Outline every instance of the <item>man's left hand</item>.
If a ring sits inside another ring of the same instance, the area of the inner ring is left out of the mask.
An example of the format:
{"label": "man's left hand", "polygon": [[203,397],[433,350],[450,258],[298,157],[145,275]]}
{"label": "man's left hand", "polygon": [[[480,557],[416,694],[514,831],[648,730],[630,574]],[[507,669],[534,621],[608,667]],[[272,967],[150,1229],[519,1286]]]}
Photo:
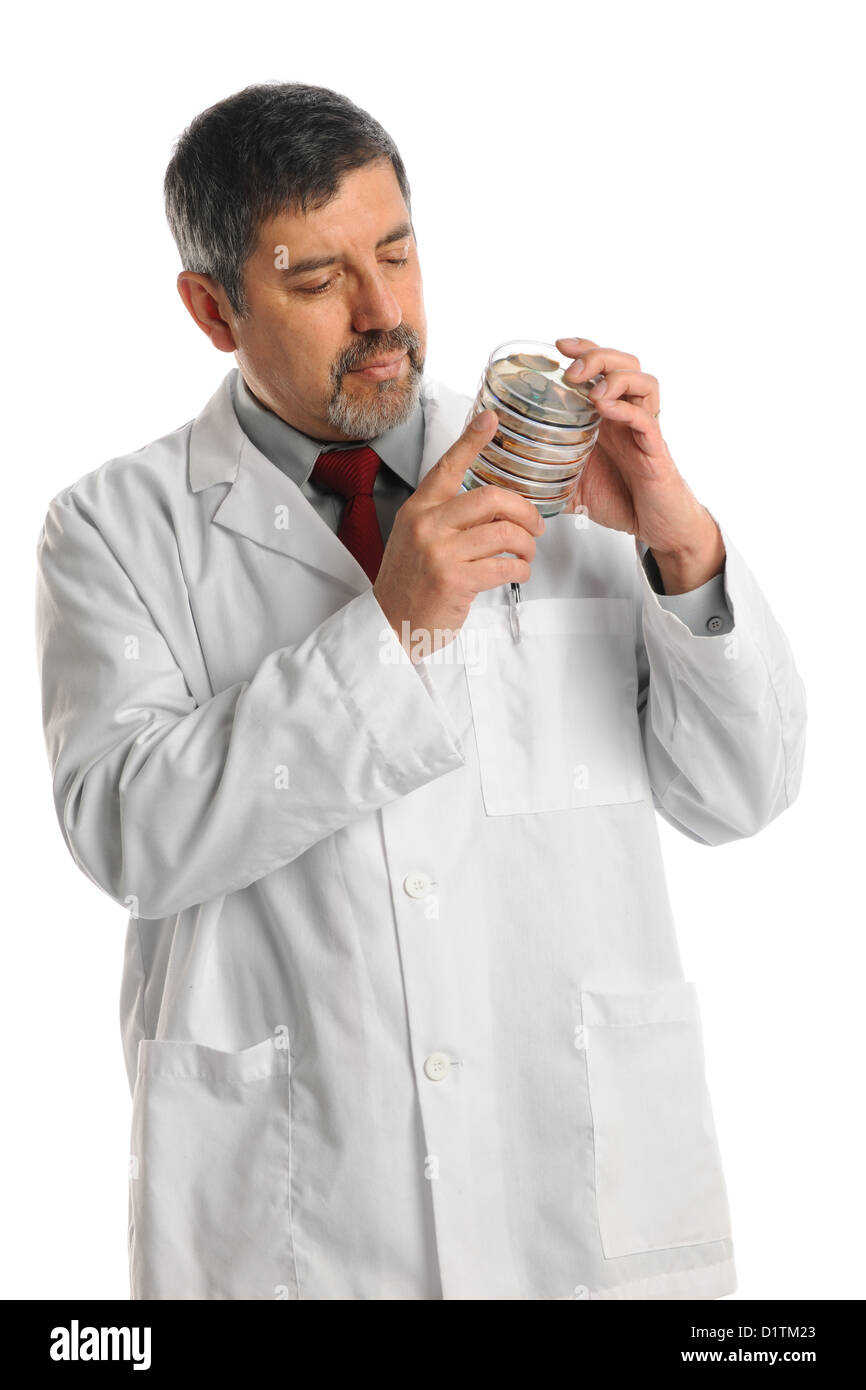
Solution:
{"label": "man's left hand", "polygon": [[632,534],[652,550],[668,595],[687,592],[700,586],[722,570],[726,552],[719,527],[705,507],[697,500],[673,462],[659,427],[659,382],[641,370],[639,360],[631,354],[599,346],[586,338],[559,338],[555,343],[563,355],[577,359],[563,376],[567,382],[586,381],[602,372],[605,380],[590,391],[590,397],[602,417],[596,445],[585,462],[576,490],[565,510],[571,512],[582,506],[595,523]]}

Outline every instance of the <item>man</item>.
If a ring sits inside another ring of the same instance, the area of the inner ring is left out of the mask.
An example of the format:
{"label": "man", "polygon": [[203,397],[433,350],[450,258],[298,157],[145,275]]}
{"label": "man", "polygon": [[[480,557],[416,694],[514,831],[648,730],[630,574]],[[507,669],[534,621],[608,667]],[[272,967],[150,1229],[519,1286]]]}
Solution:
{"label": "man", "polygon": [[[704,1074],[697,990],[684,979],[666,893],[655,811],[705,847],[756,833],[794,800],[801,780],[804,695],[785,637],[728,534],[688,490],[661,437],[658,384],[631,354],[560,338],[573,380],[604,376],[599,438],[568,512],[542,522],[533,504],[495,486],[461,491],[463,473],[498,423],[489,410],[464,429],[471,398],[424,376],[427,326],[405,168],[389,135],[341,94],[294,83],[249,87],[198,116],[178,142],[166,175],[167,215],[183,261],[177,287],[195,324],[237,362],[197,418],[137,452],[106,462],[52,499],[38,543],[38,629],[46,738],[60,828],[79,867],[130,913],[121,1000],[122,1037],[133,1096],[129,1248],[133,1299],[716,1299],[736,1289],[729,1205]],[[521,585],[518,629],[510,623],[509,585]]]}

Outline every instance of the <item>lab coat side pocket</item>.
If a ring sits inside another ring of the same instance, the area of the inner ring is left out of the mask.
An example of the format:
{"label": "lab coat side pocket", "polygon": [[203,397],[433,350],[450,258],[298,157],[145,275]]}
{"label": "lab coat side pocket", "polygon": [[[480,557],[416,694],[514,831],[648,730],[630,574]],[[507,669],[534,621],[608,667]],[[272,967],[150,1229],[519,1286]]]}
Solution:
{"label": "lab coat side pocket", "polygon": [[288,1036],[282,1027],[264,1040],[238,1052],[225,1051],[190,1042],[152,1039],[141,1040],[132,1105],[129,1245],[131,1298],[139,1300],[277,1300],[298,1298],[291,1210],[291,1059]]}
{"label": "lab coat side pocket", "polygon": [[695,984],[678,982],[661,989],[632,995],[582,992],[580,998],[595,1157],[595,1180],[599,1227],[604,1256],[608,1258],[729,1238],[732,1232],[727,1193],[705,1072],[701,1023]]}

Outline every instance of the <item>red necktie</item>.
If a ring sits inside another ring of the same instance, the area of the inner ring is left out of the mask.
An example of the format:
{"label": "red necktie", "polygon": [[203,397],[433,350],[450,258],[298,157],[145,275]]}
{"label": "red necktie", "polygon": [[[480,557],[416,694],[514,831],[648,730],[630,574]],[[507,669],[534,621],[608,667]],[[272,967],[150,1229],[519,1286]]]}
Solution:
{"label": "red necktie", "polygon": [[383,555],[384,545],[377,517],[373,493],[374,482],[382,461],[370,446],[364,445],[356,448],[334,450],[320,454],[310,476],[315,483],[343,495],[348,500],[337,536],[359,562],[371,581],[375,582]]}

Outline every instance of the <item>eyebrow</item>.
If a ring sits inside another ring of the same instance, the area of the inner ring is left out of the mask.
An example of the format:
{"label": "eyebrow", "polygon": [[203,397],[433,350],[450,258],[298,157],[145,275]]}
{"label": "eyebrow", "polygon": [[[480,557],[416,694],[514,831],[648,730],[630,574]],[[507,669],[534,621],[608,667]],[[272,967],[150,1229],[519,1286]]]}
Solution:
{"label": "eyebrow", "polygon": [[[283,279],[287,280],[299,275],[333,265],[341,264],[345,258],[329,255],[310,257],[294,262],[290,267],[278,267],[278,273]],[[394,242],[404,240],[412,235],[412,229],[410,223],[402,222],[379,240],[376,244],[375,249],[379,249]]]}

